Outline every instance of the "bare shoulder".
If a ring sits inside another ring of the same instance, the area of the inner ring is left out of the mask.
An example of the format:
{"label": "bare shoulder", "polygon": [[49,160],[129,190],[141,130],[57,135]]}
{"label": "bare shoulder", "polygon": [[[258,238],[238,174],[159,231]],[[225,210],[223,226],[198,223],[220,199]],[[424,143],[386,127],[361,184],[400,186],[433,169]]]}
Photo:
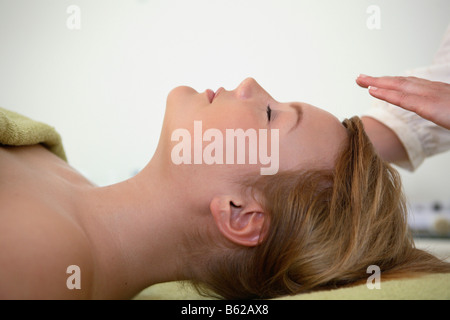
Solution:
{"label": "bare shoulder", "polygon": [[88,239],[84,235],[81,229],[70,219],[43,203],[32,199],[25,201],[13,198],[1,199],[2,205],[0,212],[0,299],[88,299],[91,295],[92,273],[93,268]]}

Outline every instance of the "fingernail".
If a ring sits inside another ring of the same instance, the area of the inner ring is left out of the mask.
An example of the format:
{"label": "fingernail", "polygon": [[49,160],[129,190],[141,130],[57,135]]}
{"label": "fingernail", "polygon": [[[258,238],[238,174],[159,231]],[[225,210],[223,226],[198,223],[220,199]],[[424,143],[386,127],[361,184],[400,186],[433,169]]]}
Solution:
{"label": "fingernail", "polygon": [[368,89],[370,91],[374,91],[378,90],[378,88],[373,86],[369,86]]}
{"label": "fingernail", "polygon": [[364,78],[369,77],[367,75],[363,74],[359,74],[358,78]]}

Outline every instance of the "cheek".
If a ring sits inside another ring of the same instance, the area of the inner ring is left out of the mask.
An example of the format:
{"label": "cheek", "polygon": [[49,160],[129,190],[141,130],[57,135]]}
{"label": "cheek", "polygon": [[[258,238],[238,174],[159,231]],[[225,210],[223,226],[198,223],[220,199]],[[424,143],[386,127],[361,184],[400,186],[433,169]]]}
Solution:
{"label": "cheek", "polygon": [[281,171],[288,170],[293,170],[299,169],[302,163],[302,159],[306,159],[305,158],[307,154],[304,144],[300,143],[299,138],[294,138],[291,136],[286,136],[282,134],[281,129],[280,131],[279,154],[279,162]]}
{"label": "cheek", "polygon": [[256,130],[262,127],[260,122],[259,122],[255,113],[250,107],[241,106],[236,104],[226,103],[218,105],[211,105],[206,107],[198,114],[205,128],[215,128],[225,133],[225,129],[241,129],[246,130],[251,128]]}

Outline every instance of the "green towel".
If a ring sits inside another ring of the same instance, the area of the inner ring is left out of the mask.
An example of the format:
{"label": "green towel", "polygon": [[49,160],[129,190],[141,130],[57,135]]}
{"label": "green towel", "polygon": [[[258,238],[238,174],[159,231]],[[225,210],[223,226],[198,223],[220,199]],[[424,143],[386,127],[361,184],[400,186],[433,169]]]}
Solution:
{"label": "green towel", "polygon": [[52,127],[46,124],[32,120],[15,112],[4,109],[0,107],[0,144],[11,146],[23,146],[41,144],[53,153],[62,159],[67,162],[67,158],[62,144],[62,140],[58,132]]}

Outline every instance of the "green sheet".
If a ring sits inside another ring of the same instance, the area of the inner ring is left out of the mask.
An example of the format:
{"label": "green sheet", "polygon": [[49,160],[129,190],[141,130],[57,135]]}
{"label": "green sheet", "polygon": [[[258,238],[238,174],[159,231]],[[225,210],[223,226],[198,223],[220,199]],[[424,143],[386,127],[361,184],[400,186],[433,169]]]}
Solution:
{"label": "green sheet", "polygon": [[[383,281],[381,277],[380,289],[371,289],[365,284],[344,288],[282,297],[277,299],[290,300],[450,300],[450,274],[431,274],[415,278],[396,280]],[[191,287],[187,283],[181,282],[170,282],[152,286],[144,290],[134,298],[137,300],[196,300],[209,299],[200,295]]]}

